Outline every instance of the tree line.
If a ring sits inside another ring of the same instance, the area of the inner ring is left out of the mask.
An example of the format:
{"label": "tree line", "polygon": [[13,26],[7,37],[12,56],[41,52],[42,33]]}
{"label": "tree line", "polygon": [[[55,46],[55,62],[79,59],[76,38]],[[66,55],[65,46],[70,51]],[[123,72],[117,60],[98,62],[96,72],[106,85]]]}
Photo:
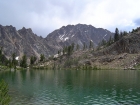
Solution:
{"label": "tree line", "polygon": [[[80,48],[79,44],[76,44],[76,46],[73,42],[71,45],[65,46],[64,45],[63,49],[58,50],[58,55],[62,54],[63,55],[69,55],[67,56],[73,55],[71,54],[75,51],[78,51]],[[89,45],[88,47],[85,43],[84,41],[83,46],[82,50],[83,48],[83,50],[88,49],[94,50],[94,44],[92,40],[90,40]]]}
{"label": "tree line", "polygon": [[[3,47],[0,47],[0,65],[7,66],[7,67],[16,69],[17,66],[19,66],[23,68],[27,68],[28,65],[27,60],[27,56],[25,54],[18,60],[17,61],[16,56],[17,58],[16,53],[12,53],[10,58],[8,60],[6,57],[3,53]],[[37,61],[37,57],[35,56],[31,56],[30,59],[30,65],[36,64],[34,63]],[[45,58],[44,54],[40,54],[40,58],[39,62],[43,62],[45,59]]]}

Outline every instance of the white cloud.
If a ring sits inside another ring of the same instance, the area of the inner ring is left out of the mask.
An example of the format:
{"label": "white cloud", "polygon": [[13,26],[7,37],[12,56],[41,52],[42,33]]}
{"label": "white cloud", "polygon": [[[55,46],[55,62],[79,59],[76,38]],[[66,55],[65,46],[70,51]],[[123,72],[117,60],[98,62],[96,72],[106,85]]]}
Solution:
{"label": "white cloud", "polygon": [[140,13],[139,9],[140,1],[138,0],[86,0],[68,0],[70,1],[62,0],[57,1],[55,0],[49,0],[45,1],[41,0],[16,0],[12,1],[8,0],[3,0],[5,1],[0,1],[0,24],[5,25],[12,25],[16,27],[19,29],[23,27],[32,28],[35,33],[39,35],[41,35],[45,37],[46,35],[54,30],[59,28],[64,25],[72,24],[76,24],[80,23],[85,24],[90,24],[96,27],[100,27],[108,29],[113,32],[117,26],[120,30],[131,30],[132,28],[136,28],[139,24],[140,17]]}
{"label": "white cloud", "polygon": [[128,27],[136,27],[134,21],[137,17],[140,17],[140,12],[137,7],[140,3],[138,0],[134,2],[135,1],[129,0],[111,0],[107,0],[103,1],[103,0],[102,1],[95,3],[94,2],[94,1],[88,4],[87,4],[86,8],[83,12],[81,19],[82,20],[86,23],[94,25],[96,27],[101,27],[109,29],[112,31],[117,27],[122,29],[125,30],[129,30]]}

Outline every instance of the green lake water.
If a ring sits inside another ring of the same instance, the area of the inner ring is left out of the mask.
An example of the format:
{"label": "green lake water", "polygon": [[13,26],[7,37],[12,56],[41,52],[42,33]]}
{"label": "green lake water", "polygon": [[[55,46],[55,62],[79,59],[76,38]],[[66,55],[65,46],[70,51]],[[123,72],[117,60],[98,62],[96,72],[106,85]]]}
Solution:
{"label": "green lake water", "polygon": [[12,72],[13,71],[0,72],[0,79],[3,78],[9,85],[9,94],[11,95],[12,99],[10,105],[140,105],[140,71],[115,70],[62,70],[26,70],[22,71],[18,71]]}

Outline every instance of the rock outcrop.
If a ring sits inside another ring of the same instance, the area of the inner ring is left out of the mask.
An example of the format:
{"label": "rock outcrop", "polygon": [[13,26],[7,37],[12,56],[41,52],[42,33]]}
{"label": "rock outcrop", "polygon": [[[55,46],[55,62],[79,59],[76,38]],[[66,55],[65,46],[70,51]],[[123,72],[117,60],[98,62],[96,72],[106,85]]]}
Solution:
{"label": "rock outcrop", "polygon": [[36,55],[38,58],[40,55],[41,54],[45,54],[43,55],[47,56],[52,53],[52,48],[48,45],[47,44],[46,40],[44,38],[40,37],[33,33],[31,29],[27,29],[23,27],[22,29],[17,31],[15,27],[11,26],[0,26],[0,46],[4,47],[3,48],[4,54],[8,57],[9,57],[13,54],[11,53],[16,53],[17,56],[23,56],[21,55],[26,54],[29,58],[32,55]]}

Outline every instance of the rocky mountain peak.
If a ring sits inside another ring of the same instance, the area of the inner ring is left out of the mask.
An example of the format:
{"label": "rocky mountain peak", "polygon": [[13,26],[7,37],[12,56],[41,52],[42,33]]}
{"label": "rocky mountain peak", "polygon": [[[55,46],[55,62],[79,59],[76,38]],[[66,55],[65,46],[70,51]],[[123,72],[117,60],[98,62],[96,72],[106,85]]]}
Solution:
{"label": "rocky mountain peak", "polygon": [[31,28],[26,29],[24,26],[23,28],[17,31],[23,34],[30,33],[34,34],[33,33],[33,32]]}
{"label": "rocky mountain peak", "polygon": [[108,37],[115,35],[109,31],[105,29],[100,28],[96,28],[91,25],[79,24],[76,25],[70,25],[64,26],[59,29],[56,30],[49,34],[46,38],[47,41],[56,41],[53,43],[57,43],[57,45],[64,46],[65,46],[69,45],[73,43],[78,44],[81,48],[84,44],[84,43],[88,46],[89,46],[89,42],[92,40],[95,45],[96,46],[100,41],[104,39],[107,40],[110,38]]}

